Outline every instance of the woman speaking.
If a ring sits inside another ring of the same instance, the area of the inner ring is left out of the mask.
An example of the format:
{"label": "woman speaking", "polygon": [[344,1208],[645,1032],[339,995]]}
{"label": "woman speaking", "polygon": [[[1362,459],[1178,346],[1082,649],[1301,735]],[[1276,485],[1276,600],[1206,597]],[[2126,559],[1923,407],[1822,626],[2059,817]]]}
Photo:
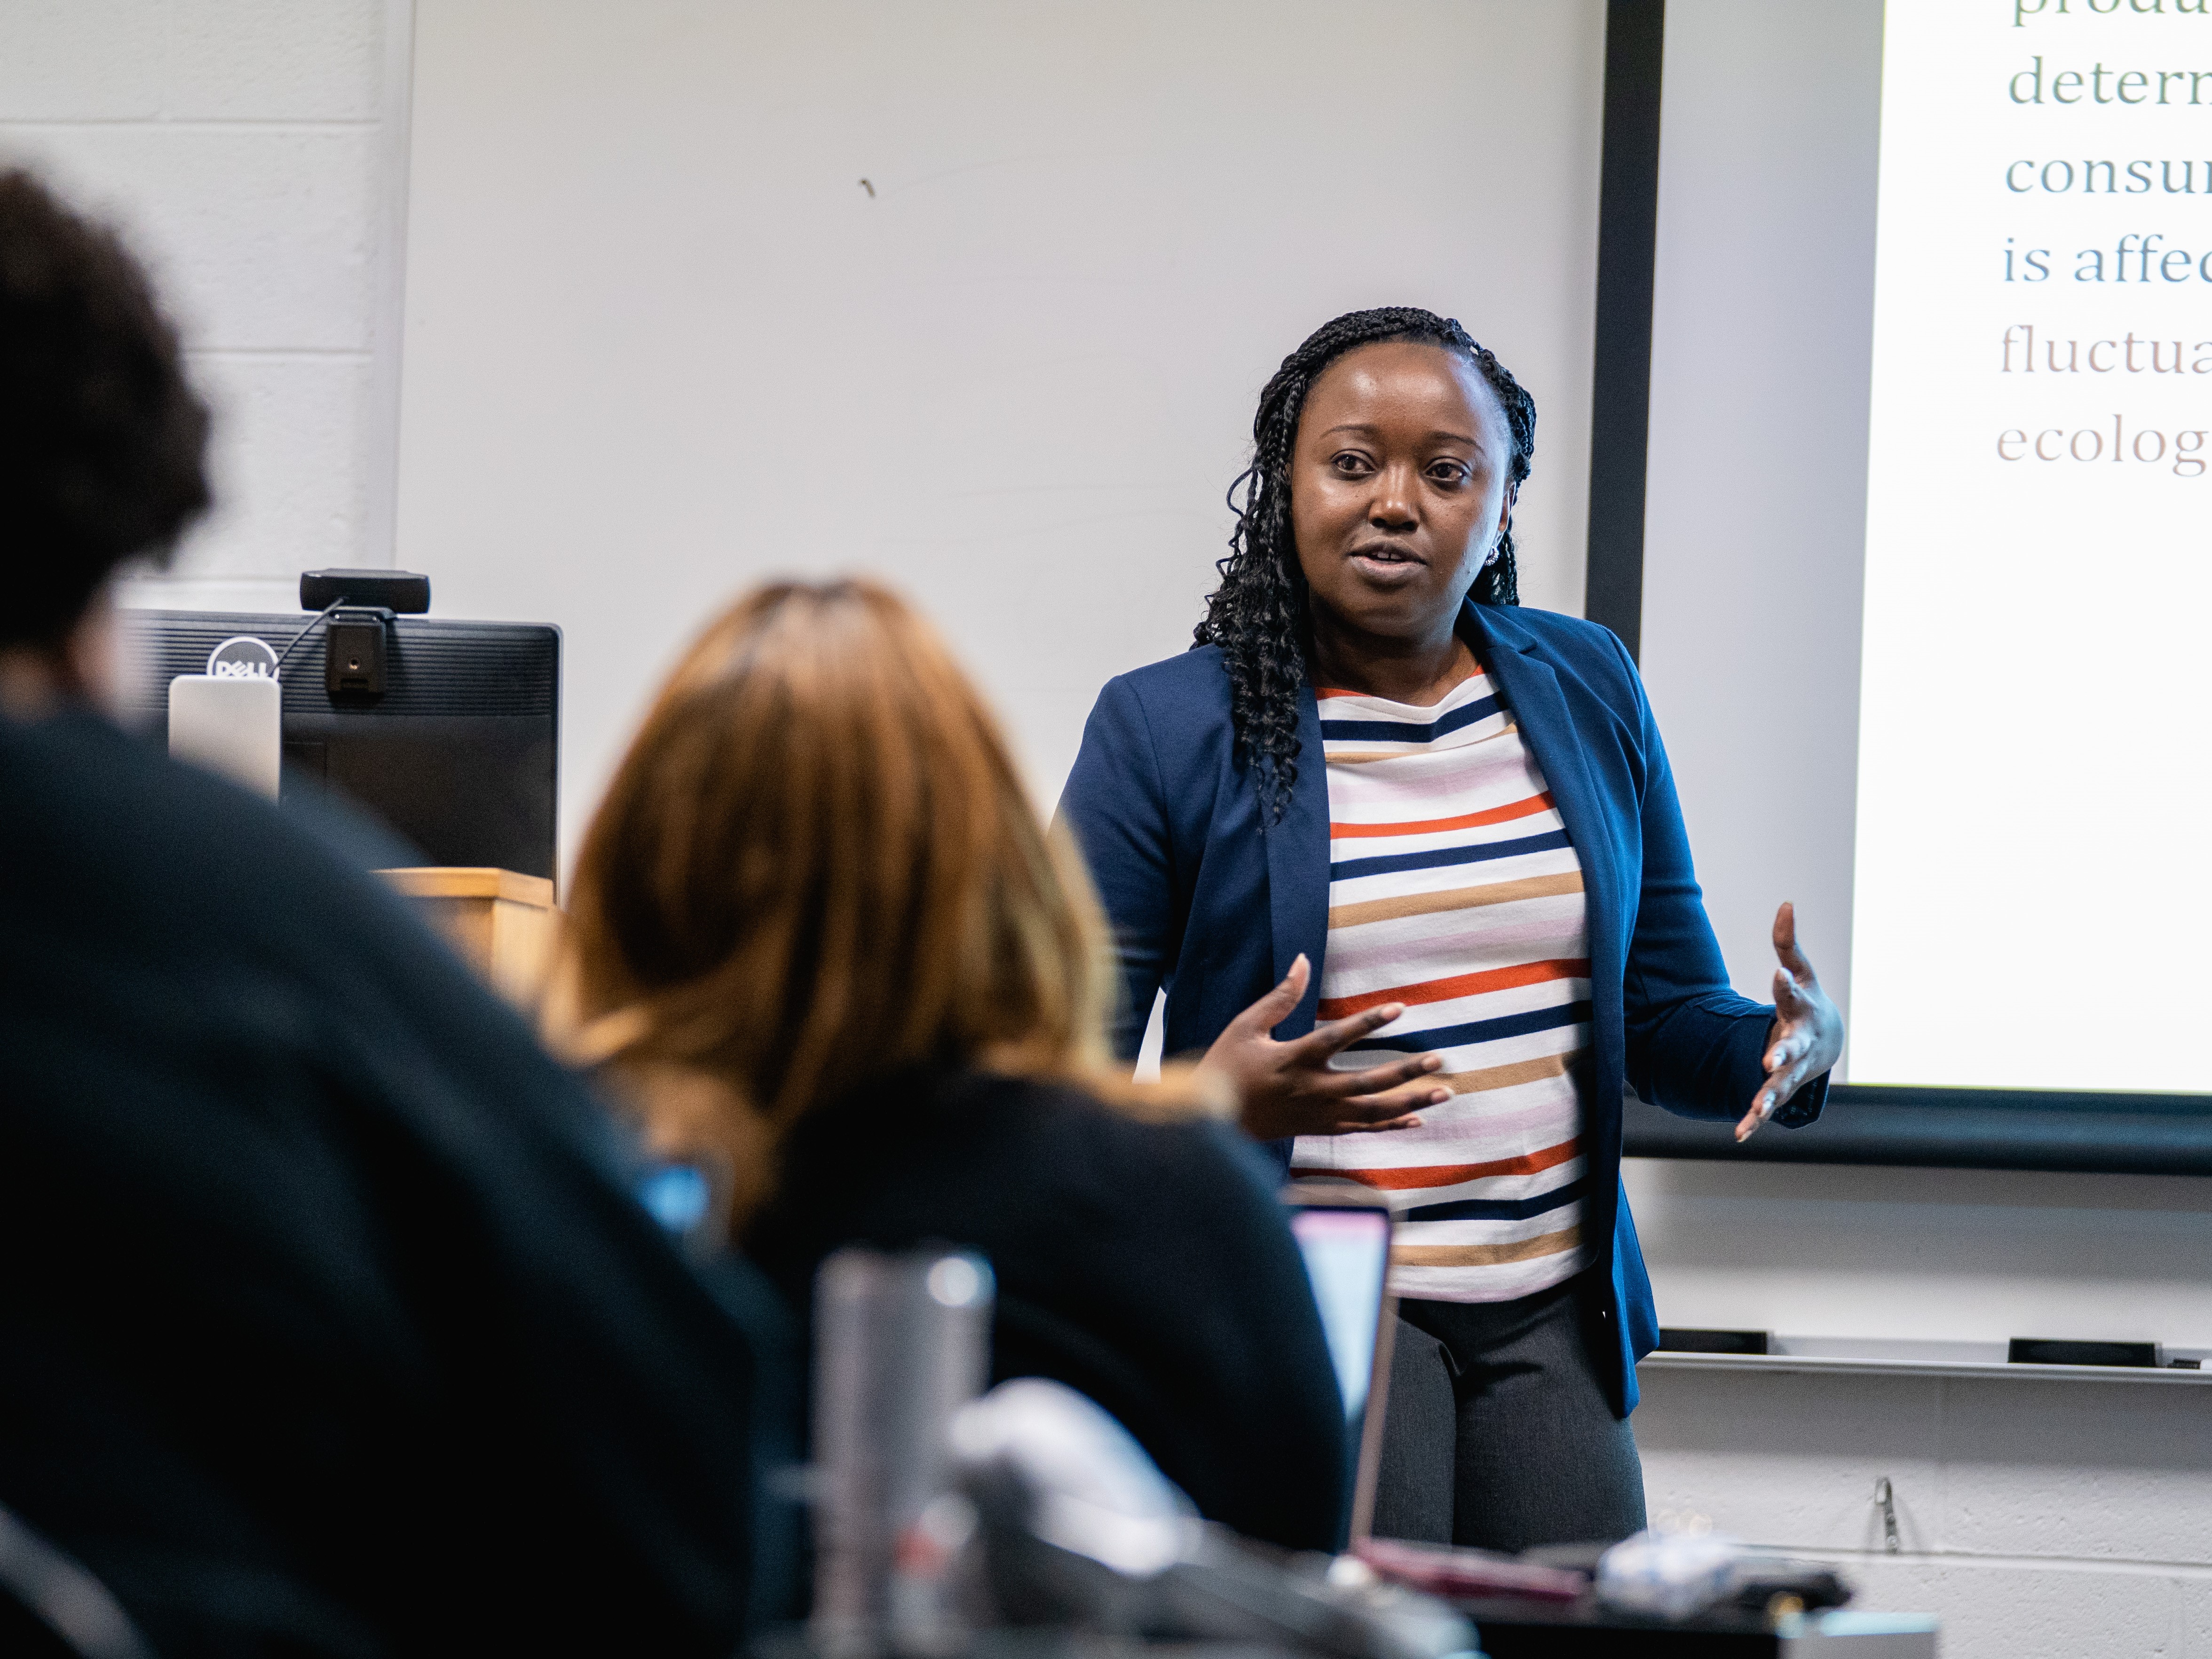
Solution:
{"label": "woman speaking", "polygon": [[1291,353],[1262,392],[1233,548],[1190,652],[1110,681],[1094,709],[1062,803],[1115,926],[1123,983],[1119,1045],[1130,1054],[1160,989],[1170,1053],[1203,1051],[1240,1090],[1245,1125],[1298,1172],[1355,1180],[1389,1194],[1401,1222],[1392,1275],[1403,1318],[1424,1334],[1397,1371],[1376,1531],[1505,1549],[1623,1536],[1644,1525],[1642,1474],[1626,1419],[1635,1401],[1634,1363],[1656,1340],[1653,1299],[1619,1180],[1623,1085],[1677,1113],[1797,1125],[1818,1116],[1842,1021],[1796,943],[1790,906],[1777,914],[1775,1006],[1734,994],[1703,908],[1668,762],[1633,664],[1610,631],[1577,618],[1518,608],[1510,516],[1533,453],[1533,400],[1456,322],[1408,307],[1340,316]]}

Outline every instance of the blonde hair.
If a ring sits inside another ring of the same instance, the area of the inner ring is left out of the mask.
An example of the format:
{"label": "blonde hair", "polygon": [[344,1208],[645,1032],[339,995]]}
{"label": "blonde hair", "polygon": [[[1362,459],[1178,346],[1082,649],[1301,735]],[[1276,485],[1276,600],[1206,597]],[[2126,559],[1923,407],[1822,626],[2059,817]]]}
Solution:
{"label": "blonde hair", "polygon": [[769,584],[744,597],[708,626],[677,667],[630,746],[589,830],[573,882],[562,1025],[578,1059],[610,1065],[662,1151],[714,1157],[730,1173],[738,1219],[771,1184],[774,1145],[806,1115],[872,1081],[912,1067],[963,1066],[1077,1081],[1121,1106],[1161,1115],[1225,1109],[1227,1101],[1187,1076],[1151,1091],[1112,1077],[1103,1030],[1115,988],[1103,923],[1080,861],[1063,835],[1041,825],[993,718],[935,632],[891,592],[866,580]]}

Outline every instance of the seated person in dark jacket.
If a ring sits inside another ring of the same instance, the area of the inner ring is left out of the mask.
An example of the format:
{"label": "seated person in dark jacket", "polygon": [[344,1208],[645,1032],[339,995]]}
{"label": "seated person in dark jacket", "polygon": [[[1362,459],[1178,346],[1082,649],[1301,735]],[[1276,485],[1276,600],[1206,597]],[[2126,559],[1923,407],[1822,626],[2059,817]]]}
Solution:
{"label": "seated person in dark jacket", "polygon": [[757,590],[711,626],[677,669],[623,762],[586,839],[571,896],[575,1039],[581,1058],[607,1061],[666,1152],[714,1160],[728,1174],[732,1223],[749,1250],[803,1309],[822,1257],[846,1243],[969,1244],[989,1256],[998,1279],[993,1377],[1040,1375],[1073,1385],[1120,1419],[1205,1514],[1252,1535],[1305,1548],[1338,1542],[1348,1484],[1341,1406],[1311,1296],[1265,1164],[1192,1081],[1147,1091],[1109,1078],[1103,1036],[1111,971],[1094,902],[1072,850],[1048,839],[993,720],[935,635],[893,596],[863,582]]}
{"label": "seated person in dark jacket", "polygon": [[142,276],[118,246],[15,173],[0,181],[0,1500],[106,1582],[161,1655],[493,1652],[727,1653],[788,1578],[789,1542],[763,1515],[759,1475],[797,1401],[775,1295],[749,1267],[695,1271],[628,1194],[605,1112],[390,895],[257,799],[125,737],[96,711],[112,681],[105,580],[126,556],[161,554],[208,500],[201,465],[207,420]]}

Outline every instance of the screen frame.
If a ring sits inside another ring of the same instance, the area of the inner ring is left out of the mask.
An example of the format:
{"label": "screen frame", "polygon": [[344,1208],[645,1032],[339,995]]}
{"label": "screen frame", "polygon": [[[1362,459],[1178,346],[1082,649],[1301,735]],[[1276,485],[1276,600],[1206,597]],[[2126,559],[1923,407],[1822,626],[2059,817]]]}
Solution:
{"label": "screen frame", "polygon": [[1680,1117],[1631,1097],[1624,1103],[1624,1156],[1750,1162],[2212,1176],[2212,1099],[2202,1096],[1834,1085],[1820,1120],[1795,1129],[1771,1128],[1740,1144],[1733,1122]]}

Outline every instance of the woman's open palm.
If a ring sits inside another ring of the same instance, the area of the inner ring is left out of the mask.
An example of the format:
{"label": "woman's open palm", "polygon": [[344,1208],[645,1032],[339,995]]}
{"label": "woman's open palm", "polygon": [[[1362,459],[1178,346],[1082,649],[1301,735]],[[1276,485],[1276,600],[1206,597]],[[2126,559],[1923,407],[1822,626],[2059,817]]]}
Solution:
{"label": "woman's open palm", "polygon": [[1284,980],[1236,1018],[1207,1051],[1201,1067],[1224,1075],[1237,1091],[1243,1127],[1256,1139],[1273,1139],[1304,1134],[1337,1134],[1416,1127],[1415,1109],[1450,1099],[1448,1088],[1415,1081],[1441,1068],[1441,1058],[1426,1054],[1364,1071],[1333,1070],[1328,1062],[1339,1052],[1401,1016],[1404,1006],[1392,1003],[1317,1026],[1305,1036],[1279,1042],[1270,1034],[1299,1005],[1310,977],[1310,963],[1301,952]]}
{"label": "woman's open palm", "polygon": [[1747,1139],[1807,1083],[1832,1068],[1840,1056],[1844,1033],[1842,1016],[1820,986],[1812,965],[1796,943],[1793,904],[1785,901],[1778,910],[1771,940],[1779,963],[1774,981],[1776,1012],[1762,1061],[1767,1074],[1735,1132],[1739,1143]]}

